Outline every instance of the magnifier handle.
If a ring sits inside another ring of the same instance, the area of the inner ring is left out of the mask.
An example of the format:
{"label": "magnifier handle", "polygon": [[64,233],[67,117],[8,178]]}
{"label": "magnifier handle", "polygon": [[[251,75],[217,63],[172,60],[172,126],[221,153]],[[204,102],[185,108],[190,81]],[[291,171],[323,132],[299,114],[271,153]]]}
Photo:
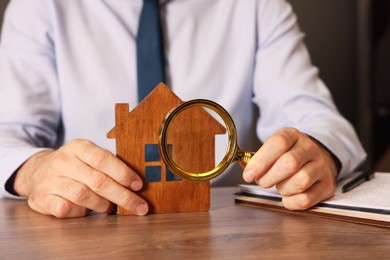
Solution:
{"label": "magnifier handle", "polygon": [[247,165],[252,157],[253,157],[254,153],[255,152],[245,152],[240,149],[237,150],[239,151],[237,151],[233,161],[235,161],[239,162],[240,165],[243,169]]}

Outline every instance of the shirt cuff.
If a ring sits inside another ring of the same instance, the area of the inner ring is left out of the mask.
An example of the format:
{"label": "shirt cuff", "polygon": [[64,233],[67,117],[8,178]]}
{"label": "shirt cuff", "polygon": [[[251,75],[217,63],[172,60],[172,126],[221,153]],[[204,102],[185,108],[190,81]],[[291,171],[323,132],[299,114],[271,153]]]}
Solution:
{"label": "shirt cuff", "polygon": [[321,142],[315,138],[309,135],[308,136],[322,147],[327,151],[333,160],[335,164],[337,172],[337,178],[339,175],[340,171],[342,167],[342,164],[339,158],[327,147]]}
{"label": "shirt cuff", "polygon": [[347,145],[342,141],[346,140],[339,139],[324,133],[317,133],[310,136],[319,142],[329,151],[332,156],[340,161],[340,166],[339,173],[336,180],[340,180],[349,176],[353,173],[360,164],[365,160],[366,154],[357,144],[351,143]]}
{"label": "shirt cuff", "polygon": [[[0,197],[7,198],[22,198],[15,193],[13,189],[13,182],[16,175],[16,171],[19,169],[22,164],[32,156],[37,153],[49,149],[47,148],[37,148],[31,147],[27,148],[25,147],[23,148],[19,148],[11,149],[5,152],[0,153],[0,167],[1,171],[0,180]],[[11,185],[12,189],[9,189]]]}

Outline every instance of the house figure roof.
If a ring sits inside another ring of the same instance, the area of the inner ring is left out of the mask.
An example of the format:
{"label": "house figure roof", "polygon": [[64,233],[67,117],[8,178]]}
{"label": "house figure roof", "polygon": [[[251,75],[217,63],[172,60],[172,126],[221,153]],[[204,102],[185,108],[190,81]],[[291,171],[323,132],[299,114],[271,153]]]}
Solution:
{"label": "house figure roof", "polygon": [[[115,126],[107,135],[107,137],[116,139],[116,150],[117,156],[139,174],[144,181],[143,189],[137,193],[149,203],[149,213],[185,212],[206,211],[210,208],[210,181],[195,182],[180,178],[169,171],[158,153],[158,136],[161,124],[168,112],[182,102],[165,84],[160,83],[140,104],[129,112],[129,104],[115,104]],[[171,127],[168,137],[168,142],[171,147],[173,160],[181,167],[192,172],[203,172],[215,167],[215,134],[225,134],[226,129],[216,120],[202,108],[194,108],[178,116]],[[118,213],[124,215],[132,214],[119,206]]]}

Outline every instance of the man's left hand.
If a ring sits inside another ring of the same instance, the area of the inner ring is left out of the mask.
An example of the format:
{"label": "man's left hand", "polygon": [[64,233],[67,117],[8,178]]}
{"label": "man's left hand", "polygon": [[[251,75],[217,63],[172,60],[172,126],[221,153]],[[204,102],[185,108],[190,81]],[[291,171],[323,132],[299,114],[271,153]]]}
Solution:
{"label": "man's left hand", "polygon": [[266,140],[262,146],[254,155],[244,170],[243,177],[246,182],[255,182],[263,188],[268,188],[275,186],[282,197],[283,195],[283,203],[286,208],[292,210],[302,210],[307,209],[318,203],[331,197],[334,193],[336,185],[336,178],[338,170],[335,162],[328,150],[319,143],[307,135],[294,128],[282,128]]}

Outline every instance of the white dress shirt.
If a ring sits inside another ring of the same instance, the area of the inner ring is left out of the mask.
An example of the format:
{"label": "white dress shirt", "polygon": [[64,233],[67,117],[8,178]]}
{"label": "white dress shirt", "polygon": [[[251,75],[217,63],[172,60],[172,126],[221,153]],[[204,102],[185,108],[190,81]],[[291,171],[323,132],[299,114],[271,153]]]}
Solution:
{"label": "white dress shirt", "polygon": [[[4,188],[5,182],[25,160],[42,149],[55,147],[76,138],[86,138],[115,153],[115,140],[105,138],[106,134],[115,124],[114,103],[129,103],[132,110],[137,104],[136,52],[135,45],[139,15],[143,4],[142,0],[12,0],[6,11],[1,37],[0,56],[0,196],[11,196]],[[365,154],[350,123],[340,116],[326,87],[318,76],[318,70],[312,65],[292,8],[286,1],[277,0],[160,0],[165,48],[167,83],[182,100],[198,98],[210,99],[219,103],[229,111],[235,121],[239,135],[239,143],[244,150],[255,151],[256,135],[263,141],[281,127],[291,126],[316,138],[335,154],[342,163],[341,175],[351,171],[364,159]],[[223,173],[221,179],[234,175],[241,180],[241,173]],[[63,126],[63,135],[59,131]]]}

